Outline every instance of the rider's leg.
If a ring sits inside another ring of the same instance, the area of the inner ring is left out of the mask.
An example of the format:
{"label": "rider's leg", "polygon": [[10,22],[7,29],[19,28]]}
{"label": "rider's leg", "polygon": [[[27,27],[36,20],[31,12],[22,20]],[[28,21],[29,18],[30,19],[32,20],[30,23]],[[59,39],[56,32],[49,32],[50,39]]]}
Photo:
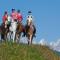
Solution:
{"label": "rider's leg", "polygon": [[22,37],[25,37],[26,33],[27,24],[23,29],[23,33]]}
{"label": "rider's leg", "polygon": [[27,34],[29,27],[27,24],[24,29],[22,37],[24,37],[26,34],[27,36]]}
{"label": "rider's leg", "polygon": [[34,29],[33,36],[36,37],[36,34],[35,36],[36,32],[36,29],[34,25],[33,24]]}

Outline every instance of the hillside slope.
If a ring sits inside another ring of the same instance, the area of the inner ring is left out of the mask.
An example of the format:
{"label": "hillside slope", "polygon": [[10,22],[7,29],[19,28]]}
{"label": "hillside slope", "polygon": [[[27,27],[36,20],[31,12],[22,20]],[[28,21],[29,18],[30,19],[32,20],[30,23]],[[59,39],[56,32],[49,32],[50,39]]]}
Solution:
{"label": "hillside slope", "polygon": [[0,60],[60,60],[60,57],[58,56],[48,48],[46,47],[37,45],[33,45],[29,46],[25,44],[19,44],[13,43],[15,44],[11,43],[1,43],[0,46]]}

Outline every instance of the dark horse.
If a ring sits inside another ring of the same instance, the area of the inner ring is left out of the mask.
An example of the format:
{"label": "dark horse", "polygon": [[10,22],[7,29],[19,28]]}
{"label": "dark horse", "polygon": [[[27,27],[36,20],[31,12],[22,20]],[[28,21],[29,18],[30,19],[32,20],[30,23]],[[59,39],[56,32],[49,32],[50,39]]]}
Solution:
{"label": "dark horse", "polygon": [[24,25],[20,22],[18,22],[16,32],[16,42],[20,43],[19,42],[21,34],[22,33],[24,29]]}
{"label": "dark horse", "polygon": [[8,30],[6,26],[5,28],[5,24],[3,22],[0,27],[0,29],[1,39],[6,41],[7,39],[7,34]]}

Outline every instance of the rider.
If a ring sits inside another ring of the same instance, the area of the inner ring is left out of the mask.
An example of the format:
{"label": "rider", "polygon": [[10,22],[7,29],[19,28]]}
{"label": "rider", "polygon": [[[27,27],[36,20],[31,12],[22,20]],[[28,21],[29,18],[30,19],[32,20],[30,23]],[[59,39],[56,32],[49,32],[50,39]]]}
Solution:
{"label": "rider", "polygon": [[12,11],[11,15],[12,21],[16,21],[17,23],[17,13],[14,8],[13,10],[12,8]]}
{"label": "rider", "polygon": [[2,16],[3,24],[6,25],[5,28],[7,26],[8,20],[8,15],[7,11],[5,11],[3,17]]}
{"label": "rider", "polygon": [[[19,9],[17,12],[17,22],[22,24],[23,17]],[[23,32],[25,32],[25,29],[23,25],[22,29],[23,27]]]}
{"label": "rider", "polygon": [[11,24],[11,16],[9,14],[7,19],[8,21],[7,26],[8,30]]}
{"label": "rider", "polygon": [[[29,25],[32,25],[34,29],[33,36],[36,37],[35,35],[36,31],[36,29],[33,23],[33,16],[30,14],[33,12],[29,11],[28,10],[27,22],[26,27],[25,25],[26,31],[27,32],[29,27],[31,26]],[[24,37],[25,35],[27,33],[24,33]]]}
{"label": "rider", "polygon": [[22,22],[23,18],[21,12],[20,14],[20,10],[18,10],[17,13],[17,18],[18,22]]}
{"label": "rider", "polygon": [[2,19],[4,24],[6,24],[7,23],[8,15],[7,11],[5,11]]}
{"label": "rider", "polygon": [[27,23],[29,26],[31,22],[32,23],[33,22],[33,18],[31,14],[33,12],[29,11],[28,10],[27,22]]}

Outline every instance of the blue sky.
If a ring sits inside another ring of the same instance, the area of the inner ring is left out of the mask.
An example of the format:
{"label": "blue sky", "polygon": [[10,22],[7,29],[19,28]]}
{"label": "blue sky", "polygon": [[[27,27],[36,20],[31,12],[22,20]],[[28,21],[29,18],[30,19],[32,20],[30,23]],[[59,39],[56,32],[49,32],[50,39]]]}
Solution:
{"label": "blue sky", "polygon": [[30,9],[32,12],[33,17],[34,15],[34,22],[36,26],[37,31],[36,36],[35,40],[36,39],[38,41],[43,38],[47,40],[49,42],[54,41],[58,39],[60,39],[60,1],[58,0],[5,0],[7,1],[1,0],[0,3],[0,22],[2,22],[2,15],[3,15],[5,10],[6,10],[10,13],[11,13],[11,9],[14,8],[17,10],[18,9],[20,9],[22,13],[23,17],[23,23],[26,23],[26,19],[27,13]]}

